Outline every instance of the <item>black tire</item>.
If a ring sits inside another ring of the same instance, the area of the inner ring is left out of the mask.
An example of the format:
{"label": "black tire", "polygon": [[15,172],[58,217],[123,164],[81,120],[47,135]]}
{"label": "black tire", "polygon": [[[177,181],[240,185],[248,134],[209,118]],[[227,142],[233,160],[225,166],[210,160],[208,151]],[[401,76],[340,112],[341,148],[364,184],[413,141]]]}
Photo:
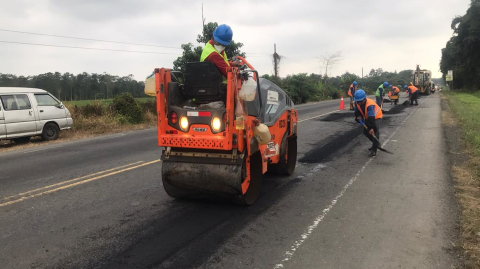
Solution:
{"label": "black tire", "polygon": [[[244,162],[244,167],[242,168],[246,173],[245,165],[250,165],[250,184],[245,194],[239,195],[232,199],[234,203],[242,205],[250,205],[254,203],[258,198],[260,193],[262,177],[263,177],[262,166],[262,160],[260,152],[255,152],[250,158],[250,163],[248,164]],[[244,172],[242,170],[242,179]]]}
{"label": "black tire", "polygon": [[29,143],[30,141],[30,137],[22,137],[18,138],[14,138],[13,141],[17,144],[22,144]]}
{"label": "black tire", "polygon": [[431,91],[430,86],[427,86],[425,92],[426,95],[430,95]]}
{"label": "black tire", "polygon": [[282,175],[292,175],[295,169],[297,158],[297,137],[295,136],[284,140],[286,144],[285,147],[286,148],[285,152],[281,152],[280,160],[277,164],[273,164],[269,165],[269,171],[275,174]]}
{"label": "black tire", "polygon": [[43,128],[42,135],[41,135],[43,140],[48,141],[54,140],[58,139],[60,130],[56,124],[50,122],[50,123],[45,124]]}

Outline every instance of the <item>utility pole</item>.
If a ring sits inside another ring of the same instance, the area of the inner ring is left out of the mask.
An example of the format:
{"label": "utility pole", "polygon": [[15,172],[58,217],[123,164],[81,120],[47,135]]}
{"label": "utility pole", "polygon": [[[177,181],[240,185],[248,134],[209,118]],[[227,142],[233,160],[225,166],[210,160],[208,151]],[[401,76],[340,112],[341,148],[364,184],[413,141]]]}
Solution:
{"label": "utility pole", "polygon": [[278,84],[278,80],[279,66],[281,58],[279,54],[276,51],[276,44],[274,44],[274,51],[273,58],[274,72],[275,80]]}

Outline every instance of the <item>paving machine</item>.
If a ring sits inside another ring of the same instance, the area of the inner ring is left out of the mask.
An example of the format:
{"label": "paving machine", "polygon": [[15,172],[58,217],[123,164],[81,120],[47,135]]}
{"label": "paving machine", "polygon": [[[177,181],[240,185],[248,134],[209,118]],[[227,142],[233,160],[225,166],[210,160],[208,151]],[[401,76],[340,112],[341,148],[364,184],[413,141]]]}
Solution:
{"label": "paving machine", "polygon": [[431,79],[432,79],[432,75],[431,71],[424,69],[420,69],[420,65],[417,65],[416,69],[413,73],[413,85],[419,89],[421,94],[428,95],[435,92],[435,89],[434,84]]}
{"label": "paving machine", "polygon": [[168,195],[175,198],[220,197],[228,199],[236,203],[250,205],[258,198],[263,174],[267,171],[290,176],[294,171],[297,157],[297,135],[298,115],[293,103],[286,93],[275,84],[258,76],[258,72],[242,57],[234,57],[228,70],[226,81],[212,62],[199,62],[187,63],[185,74],[165,68],[156,69],[149,84],[153,85],[157,103],[158,129],[158,146],[163,147],[161,158],[162,162],[162,180],[164,188]]}

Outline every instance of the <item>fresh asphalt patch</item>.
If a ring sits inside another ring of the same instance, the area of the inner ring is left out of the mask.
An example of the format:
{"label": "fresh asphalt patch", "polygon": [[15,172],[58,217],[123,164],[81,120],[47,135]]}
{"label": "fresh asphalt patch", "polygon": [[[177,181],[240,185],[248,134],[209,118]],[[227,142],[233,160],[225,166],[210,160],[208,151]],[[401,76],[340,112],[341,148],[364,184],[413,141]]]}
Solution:
{"label": "fresh asphalt patch", "polygon": [[316,145],[323,145],[319,147],[312,145],[312,149],[306,153],[304,155],[299,161],[303,163],[319,163],[328,160],[330,156],[347,144],[347,142],[351,141],[357,137],[362,133],[362,125],[357,125],[359,126],[346,132],[340,134],[333,137],[328,137]]}
{"label": "fresh asphalt patch", "polygon": [[[354,127],[357,125],[353,121],[354,116],[353,113],[333,113],[318,120],[320,121],[335,122],[341,121],[348,117],[352,117],[353,128],[345,132],[327,138],[316,144],[312,144],[312,149],[306,153],[298,161],[302,163],[321,163],[329,160],[331,156],[348,144],[348,142],[353,140],[360,136],[363,136],[362,131],[363,126]],[[409,106],[408,105],[397,105],[382,113],[386,115],[380,125],[385,126],[389,123],[392,116],[398,116]]]}
{"label": "fresh asphalt patch", "polygon": [[333,122],[342,120],[345,118],[349,117],[354,118],[354,114],[353,112],[349,113],[340,113],[336,112],[338,113],[333,113],[319,119],[320,121],[329,122]]}

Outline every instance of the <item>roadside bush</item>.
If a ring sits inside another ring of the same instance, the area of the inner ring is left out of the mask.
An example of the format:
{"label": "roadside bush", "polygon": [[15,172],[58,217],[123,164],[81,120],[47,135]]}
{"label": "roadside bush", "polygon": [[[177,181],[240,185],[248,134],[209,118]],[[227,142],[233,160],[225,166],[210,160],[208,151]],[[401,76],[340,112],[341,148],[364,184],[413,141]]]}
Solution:
{"label": "roadside bush", "polygon": [[88,104],[85,106],[78,108],[80,109],[80,113],[85,116],[102,116],[106,114],[106,110],[109,109],[105,107],[100,101],[97,101],[92,104]]}
{"label": "roadside bush", "polygon": [[[128,123],[134,124],[142,122],[142,109],[137,101],[133,97],[130,93],[123,93],[114,97],[113,104],[113,108],[116,113],[121,116],[125,117]],[[124,119],[119,120],[123,121]]]}
{"label": "roadside bush", "polygon": [[144,113],[149,112],[155,114],[156,114],[156,100],[154,99],[150,100],[148,100],[144,102],[143,101],[140,105]]}

